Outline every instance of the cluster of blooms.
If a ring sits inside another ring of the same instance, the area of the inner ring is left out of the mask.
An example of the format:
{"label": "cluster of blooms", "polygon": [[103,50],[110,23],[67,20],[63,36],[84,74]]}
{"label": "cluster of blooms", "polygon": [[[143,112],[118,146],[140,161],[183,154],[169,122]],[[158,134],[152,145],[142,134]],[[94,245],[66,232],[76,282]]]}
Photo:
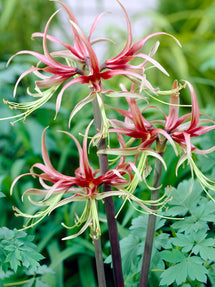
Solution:
{"label": "cluster of blooms", "polygon": [[[39,78],[35,83],[35,93],[27,92],[32,96],[37,98],[34,102],[26,103],[5,102],[13,109],[21,109],[22,113],[13,117],[17,121],[25,118],[35,110],[48,101],[59,88],[56,103],[56,117],[59,110],[64,92],[67,88],[77,83],[89,85],[90,93],[72,110],[69,122],[76,113],[86,104],[96,99],[99,104],[102,120],[102,126],[99,132],[99,137],[106,137],[108,133],[117,133],[120,147],[98,151],[102,153],[118,155],[120,159],[115,168],[109,170],[104,174],[99,174],[100,170],[93,170],[89,164],[87,152],[88,148],[87,144],[88,134],[91,124],[87,127],[84,137],[82,147],[74,136],[67,132],[63,132],[73,139],[78,149],[80,165],[75,171],[74,176],[67,176],[60,173],[53,167],[49,158],[45,143],[45,130],[42,136],[42,153],[44,164],[38,163],[33,165],[30,172],[16,178],[11,187],[13,193],[14,186],[21,177],[31,175],[39,178],[42,189],[30,188],[23,195],[35,194],[44,196],[43,200],[35,203],[29,195],[29,200],[34,204],[47,207],[43,210],[33,215],[26,214],[15,208],[17,215],[28,217],[33,220],[28,226],[36,224],[57,207],[77,201],[85,202],[85,207],[81,216],[77,218],[75,226],[83,225],[78,232],[66,238],[72,238],[80,234],[90,225],[93,234],[100,235],[100,230],[96,202],[110,196],[122,196],[138,205],[140,209],[146,212],[152,212],[143,200],[133,194],[139,181],[146,181],[147,158],[151,156],[160,160],[166,170],[166,165],[161,155],[164,151],[167,141],[171,144],[177,156],[179,148],[183,155],[179,160],[176,171],[187,160],[191,168],[192,175],[196,175],[206,192],[210,189],[215,190],[213,183],[202,174],[193,161],[192,154],[197,153],[201,154],[211,152],[215,147],[204,151],[200,150],[191,143],[191,138],[199,136],[215,128],[210,118],[201,119],[196,95],[192,85],[188,82],[178,85],[178,81],[174,81],[172,89],[167,93],[171,93],[168,116],[158,107],[147,104],[143,112],[139,109],[137,99],[145,99],[141,94],[142,89],[158,95],[160,91],[152,86],[146,77],[145,70],[153,67],[168,75],[165,69],[153,58],[159,45],[159,41],[155,43],[148,55],[141,51],[146,42],[151,38],[163,34],[171,37],[180,45],[173,36],[162,32],[151,34],[133,44],[130,22],[126,11],[122,4],[117,0],[124,13],[127,25],[128,35],[126,44],[122,51],[115,57],[107,60],[100,65],[92,47],[95,43],[106,39],[91,40],[92,35],[103,13],[98,16],[93,24],[88,37],[83,33],[72,13],[64,3],[57,1],[67,12],[73,33],[73,45],[63,43],[47,33],[51,21],[59,11],[55,12],[50,18],[46,25],[44,33],[35,33],[32,37],[42,37],[44,54],[31,51],[21,51],[15,55],[28,54],[35,56],[39,61],[37,65],[24,72],[19,78],[15,86],[14,95],[20,81],[28,74],[33,73]],[[122,121],[116,119],[108,120],[106,116],[104,102],[102,95],[113,97],[125,97],[129,106],[128,110],[111,107],[126,119]],[[118,75],[125,76],[131,83],[131,89],[129,93],[124,87],[118,92],[104,90],[102,82]],[[186,85],[190,89],[192,104],[192,111],[179,117],[179,93]],[[155,108],[159,118],[149,122],[143,115],[144,111]],[[49,52],[46,41],[62,45],[66,49],[56,52]],[[100,192],[100,186],[105,183],[110,187],[108,192]],[[134,162],[126,162],[126,155],[134,155]],[[155,203],[162,206],[166,199],[162,198]],[[135,65],[132,60],[142,59],[142,63]],[[125,143],[124,136],[131,137],[130,143]],[[135,139],[139,140],[139,144],[134,147]],[[156,149],[151,145],[156,141]],[[42,173],[37,173],[38,168]],[[62,58],[65,62],[63,65]]]}

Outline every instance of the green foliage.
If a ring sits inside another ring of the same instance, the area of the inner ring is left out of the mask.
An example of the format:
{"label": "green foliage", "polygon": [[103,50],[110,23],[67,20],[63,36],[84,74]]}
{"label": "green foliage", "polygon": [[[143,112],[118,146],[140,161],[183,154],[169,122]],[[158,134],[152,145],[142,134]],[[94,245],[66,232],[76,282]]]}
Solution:
{"label": "green foliage", "polygon": [[[11,230],[6,227],[2,227],[0,230],[0,280],[6,283],[10,282],[15,282],[18,279],[17,283],[23,282],[23,286],[42,286],[47,287],[49,286],[42,281],[41,276],[47,273],[53,272],[51,269],[44,265],[40,265],[39,261],[44,258],[37,250],[37,246],[32,242],[35,236],[28,235],[23,231],[18,231],[15,229]],[[23,281],[18,277],[17,278],[16,274],[22,275],[26,278],[30,278]],[[14,283],[15,287],[16,283]]]}
{"label": "green foliage", "polygon": [[22,265],[25,267],[35,271],[39,265],[38,261],[44,257],[35,251],[36,246],[32,243],[33,237],[28,235],[24,231],[10,230],[3,226],[0,230],[0,238],[1,254],[1,258],[2,270],[5,272],[10,269],[16,273],[18,267]]}
{"label": "green foliage", "polygon": [[[31,50],[37,43],[37,41],[32,41],[31,36],[32,33],[41,31],[44,27],[44,25],[47,20],[51,15],[54,10],[54,2],[50,3],[49,1],[37,0],[28,1],[26,0],[12,0],[10,1],[4,0],[1,1],[0,10],[1,15],[0,24],[0,36],[1,40],[0,53],[0,60],[4,59],[10,55],[15,53],[21,50]],[[10,43],[10,45],[7,44]]]}
{"label": "green foliage", "polygon": [[[162,216],[167,216],[171,219],[166,220],[161,217],[157,217],[153,249],[151,263],[151,272],[149,280],[149,286],[159,286],[157,285],[168,286],[174,284],[173,286],[196,286],[196,282],[200,282],[204,283],[208,280],[213,284],[215,253],[215,238],[209,227],[215,222],[214,202],[211,201],[203,195],[201,187],[198,182],[194,181],[192,191],[189,195],[191,180],[184,180],[179,184],[177,188],[172,189],[171,194],[173,199],[168,203],[168,210],[159,214]],[[143,253],[146,234],[147,220],[147,214],[133,219],[129,228],[130,232],[128,236],[122,239],[120,242],[123,264],[123,270],[127,286],[138,286],[139,275],[141,267]],[[111,257],[107,257],[106,263],[111,263]],[[178,217],[180,220],[171,220],[172,217]]]}
{"label": "green foliage", "polygon": [[[215,61],[215,50],[214,46],[215,30],[215,22],[214,18],[215,8],[215,4],[213,0],[203,1],[199,0],[195,1],[191,0],[174,1],[168,0],[158,1],[158,7],[156,11],[152,11],[143,14],[141,12],[136,15],[135,20],[138,20],[143,17],[149,17],[153,23],[151,27],[150,32],[164,31],[172,34],[179,40],[182,45],[182,49],[176,45],[169,45],[170,40],[162,41],[162,48],[157,54],[157,60],[167,69],[171,76],[169,79],[154,71],[154,78],[158,86],[166,88],[171,86],[171,82],[173,78],[180,80],[181,79],[189,80],[193,85],[198,95],[198,99],[200,106],[214,105],[214,89],[215,83],[214,79]],[[186,103],[190,103],[190,100],[186,94],[183,100]]]}
{"label": "green foliage", "polygon": [[[191,279],[192,281],[196,280],[200,282],[206,283],[207,279],[206,273],[207,274],[208,273],[207,269],[203,266],[203,262],[200,258],[196,256],[186,257],[181,253],[181,258],[177,258],[179,259],[174,261],[171,259],[166,258],[166,261],[171,260],[171,263],[175,263],[175,264],[171,266],[161,274],[161,278],[160,285],[169,285],[173,283],[174,282],[176,282],[178,286],[183,283],[188,279]],[[171,257],[172,253],[170,252],[169,256]]]}
{"label": "green foliage", "polygon": [[0,198],[5,197],[4,193],[0,192]]}

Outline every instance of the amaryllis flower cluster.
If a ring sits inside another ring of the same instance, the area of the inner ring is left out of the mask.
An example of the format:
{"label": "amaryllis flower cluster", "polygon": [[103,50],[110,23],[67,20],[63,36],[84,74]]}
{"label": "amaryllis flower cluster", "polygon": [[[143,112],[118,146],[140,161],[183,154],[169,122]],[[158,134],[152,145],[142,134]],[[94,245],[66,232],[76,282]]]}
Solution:
{"label": "amaryllis flower cluster", "polygon": [[[73,176],[64,175],[56,170],[51,163],[45,144],[45,138],[46,128],[44,131],[42,137],[42,151],[43,163],[35,163],[32,167],[30,172],[17,177],[12,184],[11,189],[11,193],[13,192],[14,186],[21,177],[29,175],[34,177],[38,177],[42,188],[31,188],[25,191],[22,197],[28,195],[28,198],[31,203],[42,208],[42,210],[33,215],[24,213],[15,207],[16,215],[29,218],[29,221],[25,227],[26,228],[31,227],[40,222],[45,216],[50,214],[55,209],[61,206],[75,202],[85,202],[85,206],[82,215],[77,217],[74,226],[68,227],[64,224],[65,227],[73,229],[72,228],[81,226],[78,232],[63,239],[71,239],[81,234],[90,226],[92,238],[96,238],[101,234],[96,201],[101,201],[109,196],[122,197],[134,202],[143,210],[147,212],[151,212],[150,208],[148,208],[144,201],[131,194],[129,195],[125,189],[131,182],[133,178],[132,169],[132,163],[125,163],[125,157],[122,156],[116,167],[107,171],[105,174],[99,175],[100,171],[99,169],[93,170],[89,163],[87,152],[88,148],[87,144],[89,125],[84,136],[83,143],[83,148],[74,136],[67,132],[63,132],[73,139],[77,147],[79,155],[79,166],[75,171]],[[107,184],[109,187],[109,191],[103,192],[99,191],[102,184]],[[44,198],[42,200],[36,201],[33,200],[30,195],[37,195]],[[39,173],[36,171],[38,170],[42,171]]]}
{"label": "amaryllis flower cluster", "polygon": [[[115,148],[99,151],[102,153],[120,155],[127,155],[136,154],[136,161],[139,161],[135,176],[136,180],[133,180],[129,187],[129,192],[134,192],[139,181],[137,179],[139,174],[139,179],[145,181],[144,172],[146,168],[146,160],[149,155],[159,158],[166,169],[165,163],[159,155],[165,153],[165,148],[167,141],[173,147],[176,155],[182,154],[178,162],[176,169],[176,175],[180,166],[187,160],[191,169],[192,179],[196,175],[202,187],[212,200],[215,201],[209,193],[208,193],[206,188],[215,191],[215,182],[203,175],[196,165],[192,155],[193,153],[200,154],[207,154],[215,150],[215,146],[212,147],[206,150],[201,150],[191,142],[191,138],[198,137],[206,133],[215,129],[215,123],[209,116],[199,113],[199,107],[195,91],[192,85],[186,81],[184,85],[178,85],[178,81],[175,80],[172,87],[173,94],[171,94],[169,106],[169,114],[167,115],[157,106],[148,105],[140,112],[137,101],[133,98],[127,98],[129,110],[123,110],[118,108],[110,107],[125,117],[125,121],[115,120],[117,119],[110,120],[110,124],[112,127],[108,132],[113,132],[118,134],[118,137],[123,135],[126,136],[131,137],[131,139],[126,146],[119,148]],[[192,111],[179,116],[180,100],[180,90],[186,86],[189,88],[191,97],[191,103]],[[161,118],[152,120],[151,121],[147,120],[143,114],[150,110],[157,110],[156,114],[161,116]],[[137,146],[132,145],[136,140],[140,140]],[[156,146],[155,150],[151,148],[154,142],[156,142]],[[205,118],[200,118],[201,114]]]}
{"label": "amaryllis flower cluster", "polygon": [[[17,121],[24,119],[30,114],[45,103],[59,90],[56,102],[56,116],[59,111],[63,95],[65,90],[76,83],[87,84],[90,89],[89,95],[80,102],[74,109],[71,114],[70,119],[86,104],[97,98],[101,109],[104,109],[101,93],[111,96],[113,91],[107,91],[103,88],[102,81],[107,80],[119,75],[125,76],[132,81],[138,81],[142,89],[146,89],[155,92],[157,91],[146,78],[145,72],[150,63],[150,68],[155,67],[167,75],[167,71],[153,58],[159,45],[159,41],[155,43],[148,55],[141,51],[147,41],[151,38],[162,34],[170,36],[180,45],[176,38],[164,32],[154,33],[147,36],[133,44],[132,37],[131,25],[126,11],[122,4],[117,0],[124,13],[127,25],[128,34],[125,46],[121,52],[112,59],[108,59],[100,65],[96,54],[93,49],[93,44],[106,39],[102,38],[96,40],[92,40],[92,35],[97,25],[104,13],[98,15],[93,24],[88,36],[85,35],[79,26],[77,20],[66,5],[60,1],[56,1],[64,8],[68,15],[73,35],[73,45],[62,42],[56,38],[48,34],[49,25],[59,10],[54,13],[47,22],[44,33],[33,33],[32,38],[41,37],[43,41],[43,47],[44,55],[33,51],[21,51],[15,54],[9,61],[10,62],[15,55],[28,54],[36,57],[39,61],[37,65],[22,73],[15,86],[14,93],[14,97],[16,94],[17,86],[25,76],[32,73],[36,75],[39,79],[35,81],[35,91],[31,92],[28,88],[28,94],[37,98],[32,102],[28,102],[20,103],[4,101],[13,109],[20,109],[22,113],[12,117],[8,117],[8,119],[14,118]],[[50,52],[47,43],[48,41],[55,44],[59,44],[65,49],[58,51]],[[131,61],[138,58],[143,61],[139,64],[135,64]],[[118,94],[114,93],[114,96],[120,97],[125,95],[119,92]],[[105,114],[103,113],[103,121],[106,122]]]}

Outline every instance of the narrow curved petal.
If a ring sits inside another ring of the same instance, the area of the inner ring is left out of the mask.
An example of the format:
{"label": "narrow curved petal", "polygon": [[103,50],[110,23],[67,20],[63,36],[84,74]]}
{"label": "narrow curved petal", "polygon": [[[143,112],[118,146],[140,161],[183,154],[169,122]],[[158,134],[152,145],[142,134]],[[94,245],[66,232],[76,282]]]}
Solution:
{"label": "narrow curved petal", "polygon": [[199,119],[200,115],[198,103],[194,88],[193,87],[187,80],[186,83],[188,86],[190,90],[192,102],[192,116],[190,126],[191,127],[187,130],[193,130],[191,129],[196,128],[199,122]]}
{"label": "narrow curved petal", "polygon": [[[77,56],[77,59],[81,59],[83,62],[84,58],[83,55],[80,54],[75,48],[68,44],[62,42],[56,38],[50,35],[46,34],[46,35],[43,33],[34,33],[33,32],[32,37],[40,37],[44,38],[45,35],[47,39],[54,43],[56,43],[60,44],[70,51],[76,58]],[[51,53],[50,53],[51,55],[53,54]]]}
{"label": "narrow curved petal", "polygon": [[84,76],[80,76],[78,77],[73,79],[64,85],[64,86],[59,93],[57,97],[56,104],[56,111],[54,120],[55,119],[56,119],[58,113],[60,108],[63,94],[66,89],[72,85],[76,83],[87,83],[85,82],[85,78]]}
{"label": "narrow curved petal", "polygon": [[153,33],[148,35],[142,39],[133,44],[133,45],[130,49],[128,55],[133,55],[139,51],[149,39],[159,35],[166,35],[174,39],[177,44],[181,47],[181,45],[179,41],[172,35],[164,32],[155,32],[157,33]]}
{"label": "narrow curved petal", "polygon": [[117,1],[121,7],[125,16],[126,21],[127,25],[127,41],[125,46],[119,55],[118,55],[112,59],[110,59],[105,62],[106,64],[107,65],[111,64],[110,65],[119,60],[128,52],[132,44],[132,33],[131,26],[128,15],[124,7],[120,1],[118,0]]}
{"label": "narrow curved petal", "polygon": [[[93,50],[89,41],[85,35],[82,31],[77,24],[71,21],[71,22],[74,27],[74,28],[77,32],[79,36],[82,40],[86,47],[88,54],[90,58],[90,64],[92,68],[94,73],[96,74],[100,74],[100,71],[98,61],[95,52]],[[85,57],[87,56],[86,54]]]}
{"label": "narrow curved petal", "polygon": [[91,102],[96,98],[96,94],[94,93],[90,93],[87,97],[82,100],[75,106],[70,115],[69,122],[69,126],[70,128],[71,121],[78,111],[79,111],[87,104]]}
{"label": "narrow curved petal", "polygon": [[[176,125],[177,120],[178,122],[179,108],[180,103],[179,100],[179,92],[175,91],[177,92],[171,94],[170,101],[169,114],[167,118],[166,117],[166,122],[165,129],[169,131],[175,127]],[[178,86],[178,82],[176,79],[173,84],[172,89],[176,89]]]}
{"label": "narrow curved petal", "polygon": [[33,72],[40,70],[39,68],[33,67],[29,69],[22,73],[21,75],[18,79],[16,83],[14,88],[13,97],[15,97],[17,89],[18,86],[21,80],[27,75]]}
{"label": "narrow curved petal", "polygon": [[47,45],[46,38],[47,40],[47,34],[48,28],[50,24],[50,23],[54,17],[60,10],[57,10],[49,19],[45,27],[44,35],[43,40],[43,44],[44,54],[45,56],[48,60],[53,66],[56,66],[61,65],[56,61],[55,61],[49,52]]}
{"label": "narrow curved petal", "polygon": [[[104,14],[108,13],[107,12],[103,12],[99,14],[96,18],[90,30],[89,36],[88,37],[88,41],[91,41],[91,37],[94,31],[98,24],[98,23]],[[92,42],[91,43],[92,45]]]}
{"label": "narrow curved petal", "polygon": [[140,130],[144,132],[147,132],[146,127],[149,128],[151,128],[151,124],[148,123],[142,115],[141,111],[140,111],[135,99],[131,98],[127,98],[127,101],[129,105],[132,115],[132,121],[133,121],[135,126],[138,131]]}
{"label": "narrow curved petal", "polygon": [[140,67],[147,65],[149,63],[153,64],[154,66],[155,67],[161,71],[168,76],[169,76],[168,72],[155,60],[149,56],[143,53],[139,53],[133,57],[137,58],[141,58],[147,60],[139,66],[142,66]]}

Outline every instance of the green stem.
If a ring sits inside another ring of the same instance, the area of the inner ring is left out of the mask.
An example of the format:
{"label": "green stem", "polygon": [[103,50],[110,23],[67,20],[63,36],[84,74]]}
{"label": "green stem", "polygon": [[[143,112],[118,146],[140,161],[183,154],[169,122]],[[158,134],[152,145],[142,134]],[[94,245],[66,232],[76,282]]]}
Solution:
{"label": "green stem", "polygon": [[103,260],[102,253],[101,240],[99,236],[98,238],[93,240],[95,253],[96,265],[97,274],[99,287],[106,287],[106,283],[105,276]]}
{"label": "green stem", "polygon": [[3,284],[4,287],[16,286],[26,284],[30,281],[28,280],[24,280],[24,281],[9,283]]}
{"label": "green stem", "polygon": [[[109,197],[104,200],[105,202],[105,208],[107,219],[109,234],[111,249],[113,268],[113,273],[115,285],[117,287],[124,287],[124,283],[122,269],[121,258],[118,233],[117,226],[115,215],[115,211],[113,199],[112,197]],[[100,131],[101,129],[102,122],[100,110],[97,98],[93,102],[94,116],[96,132]],[[99,162],[101,174],[105,174],[109,169],[108,159],[106,154],[99,154]],[[97,144],[97,150],[106,149],[106,140],[102,137]],[[103,191],[105,192],[110,191],[110,186],[106,184],[103,184]]]}
{"label": "green stem", "polygon": [[[139,287],[147,287],[148,278],[150,266],[151,258],[153,243],[155,229],[156,219],[156,215],[150,214],[149,213],[148,219],[147,230],[144,249],[142,265],[140,277]],[[153,179],[153,187],[155,188],[160,186],[161,180],[162,166],[162,162],[158,159],[156,159],[155,164]],[[151,193],[151,200],[154,201],[158,199],[160,190],[159,191],[159,188],[154,190]],[[157,208],[158,207],[152,205],[150,209],[156,210]]]}

